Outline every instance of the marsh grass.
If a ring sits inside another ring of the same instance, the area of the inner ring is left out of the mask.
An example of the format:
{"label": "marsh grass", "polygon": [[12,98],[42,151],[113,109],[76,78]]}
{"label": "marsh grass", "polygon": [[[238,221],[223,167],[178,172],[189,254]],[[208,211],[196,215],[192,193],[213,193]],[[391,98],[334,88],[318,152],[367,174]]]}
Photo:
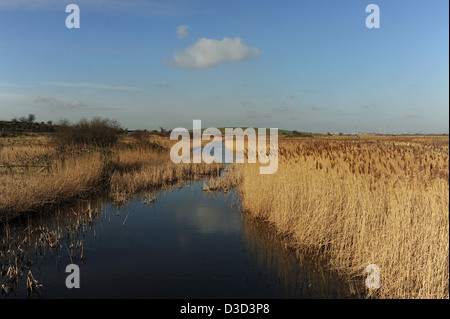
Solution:
{"label": "marsh grass", "polygon": [[104,164],[99,153],[88,153],[82,155],[61,160],[55,160],[47,171],[32,171],[0,175],[0,188],[2,195],[0,198],[0,207],[1,217],[6,218],[15,216],[23,212],[29,212],[38,210],[45,206],[55,204],[73,199],[91,193],[97,189],[100,185]]}
{"label": "marsh grass", "polygon": [[274,225],[279,234],[287,238],[291,247],[326,259],[330,267],[351,278],[362,278],[366,276],[365,267],[370,264],[377,264],[381,272],[381,285],[379,289],[366,291],[366,297],[391,298],[449,298],[449,184],[448,141],[427,143],[415,142],[409,146],[405,141],[386,140],[377,141],[282,141],[279,148],[280,155],[278,172],[272,175],[260,175],[256,165],[245,164],[239,167],[240,181],[238,185],[244,211],[253,216],[267,221]]}

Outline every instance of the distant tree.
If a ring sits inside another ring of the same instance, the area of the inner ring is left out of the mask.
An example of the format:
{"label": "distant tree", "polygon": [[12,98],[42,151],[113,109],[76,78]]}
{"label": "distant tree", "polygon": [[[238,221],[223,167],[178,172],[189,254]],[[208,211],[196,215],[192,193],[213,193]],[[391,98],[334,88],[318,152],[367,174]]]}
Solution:
{"label": "distant tree", "polygon": [[29,114],[27,120],[28,123],[33,123],[35,121],[36,117],[34,114]]}

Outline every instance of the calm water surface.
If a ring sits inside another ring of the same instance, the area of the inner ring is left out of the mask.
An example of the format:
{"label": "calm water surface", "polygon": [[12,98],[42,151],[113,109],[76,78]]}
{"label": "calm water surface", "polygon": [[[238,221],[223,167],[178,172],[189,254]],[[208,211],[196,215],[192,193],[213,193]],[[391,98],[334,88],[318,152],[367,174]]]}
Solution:
{"label": "calm water surface", "polygon": [[[28,221],[19,226],[11,225],[3,231],[2,256],[4,282],[8,265],[16,263],[10,251],[18,251],[18,244],[23,252],[19,254],[19,266],[22,276],[11,284],[11,292],[1,294],[3,298],[234,298],[351,298],[351,292],[347,284],[339,280],[337,276],[316,263],[287,250],[267,225],[250,219],[240,212],[238,197],[235,193],[208,194],[202,191],[203,181],[182,187],[155,193],[156,202],[145,203],[147,196],[135,198],[126,205],[119,208],[106,201],[80,204],[79,208],[72,208]],[[65,267],[73,262],[80,267],[81,289],[68,289],[65,285],[66,276]],[[29,269],[42,286],[38,293],[28,294],[26,287],[26,276]],[[48,244],[60,236],[59,241],[52,247]],[[94,211],[90,216],[86,212],[88,206]]]}

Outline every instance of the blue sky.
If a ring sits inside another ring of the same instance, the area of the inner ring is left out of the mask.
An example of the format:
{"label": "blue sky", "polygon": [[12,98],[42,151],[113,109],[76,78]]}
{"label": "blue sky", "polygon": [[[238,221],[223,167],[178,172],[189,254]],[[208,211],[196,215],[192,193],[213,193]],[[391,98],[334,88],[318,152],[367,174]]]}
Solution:
{"label": "blue sky", "polygon": [[[146,129],[183,127],[191,128],[193,119],[201,119],[204,127],[250,126],[257,127],[274,127],[312,132],[373,132],[400,133],[404,132],[449,133],[449,34],[448,0],[419,1],[413,0],[276,1],[256,0],[237,1],[199,0],[133,0],[129,1],[109,0],[0,0],[0,120],[8,120],[34,113],[39,121],[58,121],[64,117],[74,122],[83,117],[102,116],[116,119],[125,127]],[[65,8],[71,2],[80,7],[80,29],[68,29],[65,24],[66,16]],[[365,9],[372,2],[380,7],[380,29],[367,29],[365,22],[367,15]]]}

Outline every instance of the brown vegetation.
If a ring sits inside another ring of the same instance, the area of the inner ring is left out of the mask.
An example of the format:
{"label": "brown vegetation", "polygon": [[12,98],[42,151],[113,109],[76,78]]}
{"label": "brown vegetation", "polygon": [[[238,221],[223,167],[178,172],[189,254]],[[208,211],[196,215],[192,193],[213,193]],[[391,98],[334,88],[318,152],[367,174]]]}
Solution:
{"label": "brown vegetation", "polygon": [[109,194],[115,202],[122,203],[137,192],[144,191],[152,188],[165,186],[185,180],[192,180],[207,175],[217,175],[220,171],[221,165],[198,164],[194,165],[176,165],[171,162],[169,156],[169,149],[162,145],[171,145],[168,141],[160,143],[160,137],[137,141],[123,135],[117,144],[111,147],[100,147],[87,144],[60,147],[60,144],[49,139],[44,143],[27,140],[27,143],[22,143],[18,140],[0,144],[0,221],[23,213],[37,211],[49,206],[53,206],[77,199],[89,197],[96,193],[105,192]]}
{"label": "brown vegetation", "polygon": [[[368,297],[389,298],[449,298],[449,168],[448,137],[432,138],[420,138],[386,137],[382,139],[365,138],[342,140],[313,139],[309,140],[281,140],[279,147],[279,167],[275,175],[260,175],[258,165],[246,164],[235,164],[233,182],[237,181],[243,209],[251,216],[270,222],[285,239],[289,245],[297,250],[326,258],[330,267],[339,271],[351,280],[358,278],[364,283],[366,265],[373,264],[379,265],[382,287],[366,291]],[[227,188],[227,177],[225,181],[211,183],[211,189]]]}
{"label": "brown vegetation", "polygon": [[[280,139],[278,171],[272,175],[259,175],[259,164],[231,164],[221,179],[212,179],[203,189],[210,191],[238,188],[244,210],[249,216],[269,222],[290,247],[313,256],[323,257],[330,267],[353,281],[364,283],[366,265],[375,264],[380,268],[381,284],[379,289],[366,290],[367,297],[388,298],[449,298],[449,137],[389,137],[359,136],[304,139]],[[169,147],[175,142],[162,137],[150,135],[144,138],[122,136],[114,147],[96,147],[88,144],[62,148],[47,138],[1,140],[0,146],[0,186],[0,220],[83,197],[88,197],[96,192],[106,192],[116,203],[122,203],[139,192],[205,176],[218,176],[223,165],[191,164],[173,164],[169,158]],[[9,276],[14,277],[14,265],[10,264]]]}

